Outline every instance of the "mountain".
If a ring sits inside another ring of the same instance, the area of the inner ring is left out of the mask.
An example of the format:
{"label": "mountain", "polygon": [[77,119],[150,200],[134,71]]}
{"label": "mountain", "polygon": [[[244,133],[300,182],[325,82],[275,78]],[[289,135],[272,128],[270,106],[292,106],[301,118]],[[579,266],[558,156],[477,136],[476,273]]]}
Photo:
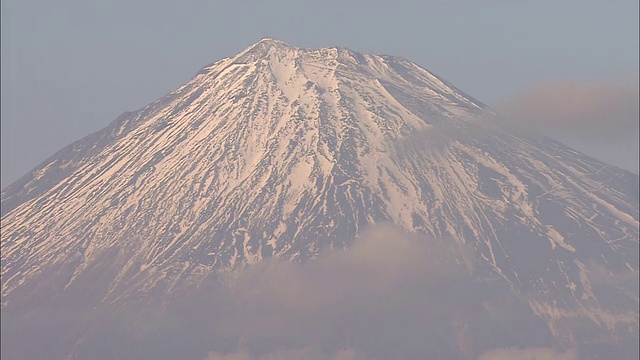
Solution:
{"label": "mountain", "polygon": [[638,333],[638,295],[625,284],[601,280],[638,275],[638,176],[590,158],[548,138],[508,130],[492,110],[416,64],[398,57],[362,54],[343,48],[299,49],[268,37],[233,56],[204,67],[192,80],[157,101],[137,111],[125,113],[105,128],[64,148],[2,192],[2,306],[4,312],[25,311],[65,294],[80,294],[95,304],[153,303],[197,284],[213,273],[232,271],[274,256],[306,263],[327,249],[345,249],[368,225],[389,222],[415,234],[437,239],[453,246],[451,256],[461,263],[473,262],[477,273],[496,276],[522,297],[535,314],[546,321],[554,336],[573,337],[564,332],[567,322],[588,321],[616,333],[622,328]]}

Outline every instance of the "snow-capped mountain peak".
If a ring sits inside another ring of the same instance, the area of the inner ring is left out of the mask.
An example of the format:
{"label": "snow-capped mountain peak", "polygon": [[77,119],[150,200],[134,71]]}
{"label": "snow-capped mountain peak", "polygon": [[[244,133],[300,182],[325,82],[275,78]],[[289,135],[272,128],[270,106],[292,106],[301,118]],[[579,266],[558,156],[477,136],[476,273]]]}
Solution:
{"label": "snow-capped mountain peak", "polygon": [[346,247],[369,223],[392,222],[411,232],[451,242],[461,255],[469,247],[482,265],[524,294],[531,294],[531,306],[542,316],[554,320],[585,315],[607,326],[630,322],[627,310],[602,306],[592,291],[587,267],[594,263],[612,273],[638,270],[638,177],[590,158],[549,139],[526,136],[502,129],[486,116],[490,109],[421,67],[402,58],[358,53],[344,48],[300,49],[266,37],[233,57],[223,59],[203,68],[193,79],[165,97],[137,111],[123,114],[105,129],[66,147],[2,192],[2,306],[25,306],[60,293],[102,268],[97,297],[106,303],[174,293],[178,288],[195,284],[214,271],[229,270],[273,256],[295,260],[310,260],[323,249]]}

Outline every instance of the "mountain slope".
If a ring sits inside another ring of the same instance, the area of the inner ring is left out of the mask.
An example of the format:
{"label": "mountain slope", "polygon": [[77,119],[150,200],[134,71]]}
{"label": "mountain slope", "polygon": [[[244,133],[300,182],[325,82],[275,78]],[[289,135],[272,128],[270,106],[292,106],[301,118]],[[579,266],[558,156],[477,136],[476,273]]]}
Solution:
{"label": "mountain slope", "polygon": [[[272,256],[304,261],[316,256],[322,249],[347,247],[365,225],[387,221],[454,245],[452,256],[462,262],[479,261],[481,270],[498,275],[529,301],[530,307],[560,333],[562,320],[585,316],[606,329],[622,324],[637,327],[637,294],[625,294],[620,301],[602,301],[593,274],[638,274],[638,176],[599,162],[546,138],[532,137],[501,128],[488,108],[415,64],[396,57],[359,54],[343,48],[299,49],[272,39],[264,39],[234,57],[223,59],[202,69],[193,79],[168,95],[138,111],[123,114],[108,127],[65,148],[2,192],[2,306],[21,309],[92,283],[94,301],[106,303],[155,299],[200,282],[213,271],[233,269]],[[472,249],[472,259],[466,259],[467,249]]]}

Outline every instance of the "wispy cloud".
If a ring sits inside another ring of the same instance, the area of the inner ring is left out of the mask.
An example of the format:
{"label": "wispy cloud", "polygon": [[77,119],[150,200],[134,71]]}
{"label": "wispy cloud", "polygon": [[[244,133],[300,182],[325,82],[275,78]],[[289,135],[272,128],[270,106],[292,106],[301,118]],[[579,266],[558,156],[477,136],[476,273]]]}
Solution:
{"label": "wispy cloud", "polygon": [[639,119],[639,105],[638,101],[639,89],[637,85],[625,85],[591,84],[563,81],[554,81],[540,84],[526,91],[515,99],[498,106],[500,113],[509,121],[528,129],[539,130],[544,132],[593,137],[617,137],[638,129]]}
{"label": "wispy cloud", "polygon": [[640,132],[639,89],[638,84],[595,84],[564,81],[549,81],[533,87],[508,101],[495,105],[505,124],[522,130],[538,132],[559,140],[567,145],[607,163],[638,173]]}

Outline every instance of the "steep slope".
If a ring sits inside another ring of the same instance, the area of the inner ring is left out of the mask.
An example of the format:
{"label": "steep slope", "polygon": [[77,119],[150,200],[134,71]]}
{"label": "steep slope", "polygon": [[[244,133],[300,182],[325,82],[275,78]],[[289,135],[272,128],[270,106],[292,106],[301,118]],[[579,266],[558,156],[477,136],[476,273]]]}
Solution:
{"label": "steep slope", "polygon": [[[609,329],[621,324],[637,327],[637,294],[623,294],[623,301],[601,301],[593,274],[638,274],[638,177],[592,159],[551,140],[519,134],[498,127],[489,109],[415,64],[396,57],[360,54],[340,48],[310,50],[296,48],[272,39],[264,39],[234,57],[223,59],[202,69],[192,80],[163,98],[135,112],[124,114],[105,129],[65,148],[2,192],[2,305],[6,308],[28,307],[59,294],[93,284],[92,301],[114,304],[124,300],[155,299],[200,281],[215,270],[229,270],[273,255],[302,261],[315,257],[321,249],[347,247],[365,225],[388,221],[407,230],[447,241],[460,249],[451,255],[464,262],[469,247],[486,272],[497,274],[529,301],[531,308],[559,332],[560,320],[586,317]],[[607,291],[627,291],[611,283]]]}

